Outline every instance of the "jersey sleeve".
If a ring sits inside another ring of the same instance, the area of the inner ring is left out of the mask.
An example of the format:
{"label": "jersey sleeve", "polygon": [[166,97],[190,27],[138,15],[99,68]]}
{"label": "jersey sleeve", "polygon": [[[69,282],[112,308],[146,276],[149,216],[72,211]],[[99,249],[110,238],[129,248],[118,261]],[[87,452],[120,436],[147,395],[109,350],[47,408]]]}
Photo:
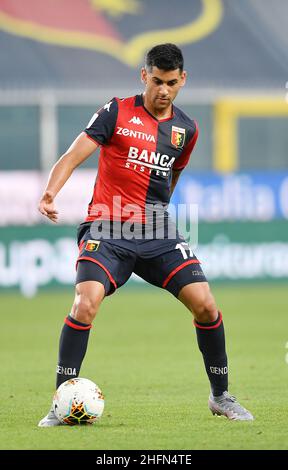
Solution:
{"label": "jersey sleeve", "polygon": [[118,113],[118,103],[116,98],[114,98],[107,103],[99,110],[93,115],[86,128],[84,131],[87,135],[90,138],[100,145],[104,145],[108,143],[112,136],[116,125]]}
{"label": "jersey sleeve", "polygon": [[180,171],[184,169],[188,163],[192,152],[197,140],[199,131],[198,126],[196,121],[194,121],[194,124],[196,126],[192,128],[190,133],[188,142],[185,146],[180,156],[175,162],[173,166],[173,170],[175,170]]}

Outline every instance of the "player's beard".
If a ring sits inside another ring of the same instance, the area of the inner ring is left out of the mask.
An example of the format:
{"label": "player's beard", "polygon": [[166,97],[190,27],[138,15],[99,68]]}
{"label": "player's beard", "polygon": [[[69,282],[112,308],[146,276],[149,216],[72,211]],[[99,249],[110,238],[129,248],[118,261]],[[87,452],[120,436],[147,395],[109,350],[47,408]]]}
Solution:
{"label": "player's beard", "polygon": [[171,106],[172,102],[173,101],[169,98],[156,97],[154,101],[154,103],[155,109],[163,111],[163,110],[167,109]]}

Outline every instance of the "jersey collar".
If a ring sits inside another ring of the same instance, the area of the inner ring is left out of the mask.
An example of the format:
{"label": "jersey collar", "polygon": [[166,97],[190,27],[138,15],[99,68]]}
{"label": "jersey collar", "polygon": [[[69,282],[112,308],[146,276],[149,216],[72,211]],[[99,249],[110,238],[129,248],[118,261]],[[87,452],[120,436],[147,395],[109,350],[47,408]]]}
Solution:
{"label": "jersey collar", "polygon": [[172,103],[172,112],[170,117],[163,119],[157,119],[154,115],[150,113],[144,105],[143,94],[140,94],[135,96],[135,107],[142,106],[144,109],[149,115],[151,117],[155,120],[160,123],[163,122],[168,121],[174,118],[174,106]]}

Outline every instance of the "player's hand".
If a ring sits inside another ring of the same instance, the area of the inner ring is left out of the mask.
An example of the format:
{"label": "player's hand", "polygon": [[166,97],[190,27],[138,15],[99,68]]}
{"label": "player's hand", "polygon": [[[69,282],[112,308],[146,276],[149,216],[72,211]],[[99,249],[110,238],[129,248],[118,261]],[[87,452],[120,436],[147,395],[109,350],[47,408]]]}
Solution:
{"label": "player's hand", "polygon": [[46,191],[40,200],[39,204],[38,209],[40,213],[49,218],[52,222],[57,223],[58,219],[58,213],[55,208],[54,205],[54,198],[51,192],[50,191]]}

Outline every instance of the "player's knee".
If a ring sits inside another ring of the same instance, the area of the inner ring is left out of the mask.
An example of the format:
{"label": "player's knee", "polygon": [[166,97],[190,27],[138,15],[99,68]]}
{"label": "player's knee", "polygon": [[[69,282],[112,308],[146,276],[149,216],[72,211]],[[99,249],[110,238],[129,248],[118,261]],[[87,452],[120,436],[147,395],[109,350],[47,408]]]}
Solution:
{"label": "player's knee", "polygon": [[90,324],[91,324],[95,317],[98,309],[99,307],[99,303],[95,300],[88,296],[81,294],[80,293],[75,300],[73,311],[73,317],[77,320],[83,323]]}
{"label": "player's knee", "polygon": [[217,317],[217,309],[215,301],[213,296],[210,290],[208,285],[199,285],[194,284],[194,285],[183,289],[183,290],[180,296],[180,299],[193,314],[196,320],[202,323],[210,322],[214,321]]}
{"label": "player's knee", "polygon": [[212,322],[217,318],[217,309],[215,301],[211,293],[209,292],[207,293],[202,293],[195,301],[192,309],[195,319],[201,323]]}

